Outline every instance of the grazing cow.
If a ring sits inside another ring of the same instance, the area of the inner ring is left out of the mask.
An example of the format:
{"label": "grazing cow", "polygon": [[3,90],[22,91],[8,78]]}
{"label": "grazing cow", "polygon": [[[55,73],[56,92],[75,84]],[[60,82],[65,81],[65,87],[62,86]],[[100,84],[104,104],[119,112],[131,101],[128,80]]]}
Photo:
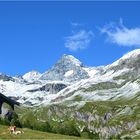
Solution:
{"label": "grazing cow", "polygon": [[25,132],[23,131],[17,130],[19,131],[15,131],[12,133],[16,135],[21,134]]}
{"label": "grazing cow", "polygon": [[10,135],[11,134],[15,134],[16,135],[24,133],[24,131],[16,130],[16,126],[9,126]]}
{"label": "grazing cow", "polygon": [[11,134],[16,131],[16,126],[9,126],[9,128],[10,134]]}

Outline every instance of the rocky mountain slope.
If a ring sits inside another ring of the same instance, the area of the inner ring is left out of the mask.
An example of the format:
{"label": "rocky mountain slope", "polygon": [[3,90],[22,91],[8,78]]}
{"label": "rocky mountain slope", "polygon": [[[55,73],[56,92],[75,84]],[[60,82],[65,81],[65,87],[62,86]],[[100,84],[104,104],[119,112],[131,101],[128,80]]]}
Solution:
{"label": "rocky mountain slope", "polygon": [[[77,104],[81,105],[88,101],[107,100],[115,100],[121,98],[130,98],[136,96],[140,89],[140,76],[139,78],[140,72],[140,48],[125,55],[121,58],[112,64],[106,66],[96,67],[87,67],[82,64],[79,60],[70,55],[63,55],[54,66],[44,73],[40,74],[39,72],[33,71],[27,73],[21,77],[13,77],[2,74],[0,74],[0,92],[7,96],[14,98],[21,103],[28,105],[34,105],[49,104],[70,101],[70,105]],[[81,99],[81,103],[74,101],[77,96]]]}
{"label": "rocky mountain slope", "polygon": [[49,70],[42,75],[40,79],[43,80],[48,80],[55,81],[53,80],[62,81],[71,82],[80,81],[78,80],[89,78],[89,76],[87,72],[83,69],[83,64],[78,60],[72,56],[70,55],[66,55],[64,54],[60,60]]}

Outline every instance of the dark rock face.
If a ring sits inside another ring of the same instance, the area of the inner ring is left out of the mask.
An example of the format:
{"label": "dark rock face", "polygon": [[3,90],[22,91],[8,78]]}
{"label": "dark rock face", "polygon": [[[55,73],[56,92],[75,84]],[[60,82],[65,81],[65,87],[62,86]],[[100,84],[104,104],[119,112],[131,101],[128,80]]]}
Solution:
{"label": "dark rock face", "polygon": [[41,91],[46,91],[52,93],[50,94],[55,94],[68,86],[64,85],[66,84],[61,84],[57,83],[59,84],[51,83],[53,84],[47,84],[44,86],[43,86],[40,88],[32,90],[28,90],[28,92],[32,92]]}
{"label": "dark rock face", "polygon": [[29,106],[30,106],[34,105],[29,101],[26,101],[25,104]]}
{"label": "dark rock face", "polygon": [[11,77],[4,74],[0,74],[0,80],[7,81],[14,81],[12,82],[16,81]]}
{"label": "dark rock face", "polygon": [[11,100],[15,100],[15,101],[19,100],[19,97],[9,96],[7,97],[11,99]]}
{"label": "dark rock face", "polygon": [[[40,79],[45,80],[52,80],[52,81],[56,80],[61,81],[67,81],[69,82],[74,81],[72,82],[77,81],[83,79],[85,79],[89,77],[87,73],[83,68],[83,66],[81,62],[75,58],[71,56],[67,55],[63,55],[61,59],[48,71],[44,73]],[[64,75],[69,71],[71,71],[72,69],[73,73],[71,75],[67,76]]]}

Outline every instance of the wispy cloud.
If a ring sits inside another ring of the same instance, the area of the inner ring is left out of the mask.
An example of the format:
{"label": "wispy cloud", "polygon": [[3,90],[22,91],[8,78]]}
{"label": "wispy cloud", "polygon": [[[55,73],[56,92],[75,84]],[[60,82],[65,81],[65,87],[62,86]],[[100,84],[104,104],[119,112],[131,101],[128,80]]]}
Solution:
{"label": "wispy cloud", "polygon": [[136,27],[138,28],[127,28],[127,27],[123,25],[123,22],[121,18],[119,24],[114,23],[108,24],[110,25],[104,26],[101,30],[101,32],[107,35],[107,40],[111,42],[115,43],[121,46],[126,46],[130,47],[131,46],[135,46],[139,47],[140,45],[140,28]]}
{"label": "wispy cloud", "polygon": [[72,27],[76,27],[83,26],[83,24],[76,22],[71,22]]}
{"label": "wispy cloud", "polygon": [[88,31],[84,29],[83,29],[76,31],[72,30],[72,34],[71,36],[65,37],[65,44],[64,44],[66,48],[70,49],[72,51],[76,51],[82,49],[86,49],[89,45],[93,37],[93,33],[92,31]]}

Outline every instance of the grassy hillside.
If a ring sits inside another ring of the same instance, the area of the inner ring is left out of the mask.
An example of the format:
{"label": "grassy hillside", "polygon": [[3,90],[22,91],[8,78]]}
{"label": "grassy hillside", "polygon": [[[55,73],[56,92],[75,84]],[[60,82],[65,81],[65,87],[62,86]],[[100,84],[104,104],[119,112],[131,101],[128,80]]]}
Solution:
{"label": "grassy hillside", "polygon": [[[30,108],[23,106],[15,106],[15,111],[18,115],[18,119],[22,127],[28,128],[30,129],[24,129],[26,133],[20,136],[13,136],[13,138],[47,138],[54,139],[65,139],[74,138],[78,139],[83,138],[98,139],[112,139],[127,138],[131,139],[140,137],[140,101],[139,103],[140,95],[139,91],[134,98],[128,99],[130,98],[124,99],[120,97],[120,99],[116,101],[89,101],[83,104],[82,98],[78,96],[73,100],[67,102],[67,104],[62,103],[49,105],[47,106],[42,106]],[[0,127],[0,138],[11,138],[11,135],[5,134],[6,128],[3,132]],[[82,106],[78,106],[75,104],[71,104],[78,102]],[[73,137],[65,136],[63,135],[78,136],[80,137]],[[10,122],[12,122],[18,126],[16,121],[14,120]],[[36,130],[44,131],[45,132],[34,131]],[[54,134],[63,134],[58,136]],[[73,106],[68,105],[70,104]],[[50,132],[52,133],[45,133]]]}
{"label": "grassy hillside", "polygon": [[[8,127],[9,126],[0,125],[0,139],[56,139],[54,140],[58,139],[62,139],[60,140],[65,139],[74,139],[78,140],[79,138],[79,140],[82,138],[78,137],[68,136],[56,134],[43,132],[33,130],[25,128],[21,129],[24,131],[24,134],[14,135],[9,133],[8,129],[7,131]],[[22,130],[18,128],[17,130]]]}
{"label": "grassy hillside", "polygon": [[[54,133],[58,133],[68,135],[73,135],[82,137],[87,138],[104,138],[108,138],[112,139],[115,138],[117,139],[123,137],[130,138],[139,137],[140,133],[140,105],[139,98],[138,98],[140,93],[137,93],[138,97],[136,97],[132,99],[121,99],[117,101],[100,101],[88,102],[82,106],[80,108],[76,106],[74,107],[68,107],[63,104],[57,104],[44,107],[34,108],[21,108],[23,109],[16,108],[16,112],[18,113],[20,122],[21,122],[22,126],[25,126],[34,129],[45,131],[49,131]],[[80,102],[80,98],[78,98],[77,102]]]}

